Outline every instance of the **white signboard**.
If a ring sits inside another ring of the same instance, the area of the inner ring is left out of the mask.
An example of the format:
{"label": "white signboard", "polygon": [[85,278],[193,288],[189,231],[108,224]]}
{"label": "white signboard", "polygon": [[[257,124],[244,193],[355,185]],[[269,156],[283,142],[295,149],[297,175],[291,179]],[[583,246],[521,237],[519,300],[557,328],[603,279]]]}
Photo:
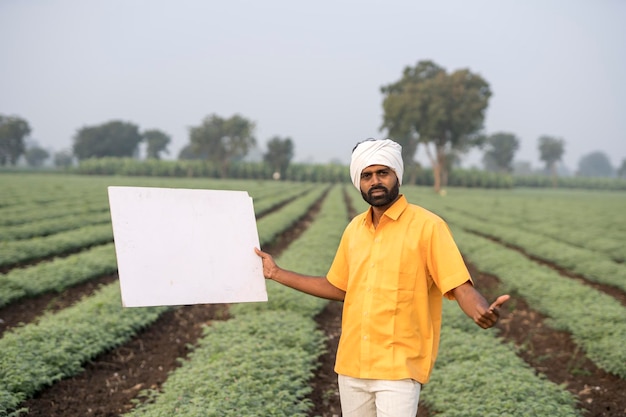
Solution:
{"label": "white signboard", "polygon": [[175,189],[144,187],[126,187],[110,186],[108,191],[123,306],[127,307],[268,301],[261,259],[254,253],[254,246],[260,248],[252,198],[244,191]]}

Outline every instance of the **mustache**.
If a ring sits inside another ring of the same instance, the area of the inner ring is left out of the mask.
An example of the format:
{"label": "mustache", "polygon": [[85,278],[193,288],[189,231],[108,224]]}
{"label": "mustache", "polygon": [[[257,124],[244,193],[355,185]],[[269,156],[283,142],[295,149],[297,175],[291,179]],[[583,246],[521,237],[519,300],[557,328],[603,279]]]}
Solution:
{"label": "mustache", "polygon": [[376,190],[382,190],[388,193],[389,191],[387,188],[381,185],[377,185],[379,186],[374,186],[368,190],[368,195],[372,196],[371,195],[371,193]]}

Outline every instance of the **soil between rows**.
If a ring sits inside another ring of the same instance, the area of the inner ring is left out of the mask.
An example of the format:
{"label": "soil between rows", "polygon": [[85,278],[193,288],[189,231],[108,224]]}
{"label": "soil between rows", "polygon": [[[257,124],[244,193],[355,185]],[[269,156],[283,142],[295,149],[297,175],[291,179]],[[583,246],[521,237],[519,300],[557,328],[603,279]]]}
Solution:
{"label": "soil between rows", "polygon": [[[132,408],[139,392],[145,388],[159,389],[169,373],[178,366],[178,358],[184,358],[200,335],[204,325],[216,320],[228,319],[228,305],[196,305],[175,308],[163,314],[154,324],[138,334],[133,340],[92,360],[81,374],[60,381],[42,391],[21,406],[29,408],[28,416],[46,417],[67,416],[118,416]],[[519,355],[539,373],[545,374],[551,381],[563,385],[580,399],[580,409],[584,411],[586,417],[609,417],[626,415],[626,382],[597,368],[575,345],[568,334],[555,331],[544,325],[544,317],[530,308],[523,300],[514,296],[502,313],[498,328],[503,339],[520,347]],[[315,405],[310,416],[341,417],[336,377],[333,368],[341,321],[341,303],[331,302],[316,318],[320,327],[328,335],[327,352],[320,359],[320,366],[312,382],[313,392],[310,397]],[[50,294],[35,298],[23,300],[0,310],[0,331],[35,320],[43,311],[55,311],[70,305],[94,291],[98,286],[115,281],[117,276],[108,276],[70,289],[61,294]],[[297,226],[277,240],[274,245],[265,248],[276,256],[308,226],[315,214],[315,208]],[[481,274],[469,263],[470,270],[480,291],[490,300],[500,294],[498,278]],[[417,417],[427,417],[432,414],[421,404]]]}

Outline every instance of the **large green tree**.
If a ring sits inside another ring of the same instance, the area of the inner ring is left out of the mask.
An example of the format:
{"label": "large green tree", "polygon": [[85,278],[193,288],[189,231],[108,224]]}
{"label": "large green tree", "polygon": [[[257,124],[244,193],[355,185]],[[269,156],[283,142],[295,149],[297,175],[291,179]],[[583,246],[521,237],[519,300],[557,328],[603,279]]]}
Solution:
{"label": "large green tree", "polygon": [[614,175],[615,171],[607,154],[601,151],[597,151],[584,155],[579,161],[577,174],[581,176],[590,177],[611,177]]}
{"label": "large green tree", "polygon": [[279,173],[281,177],[284,177],[287,169],[294,155],[294,143],[290,137],[282,138],[278,136],[274,136],[267,142],[267,151],[263,156],[265,162],[269,164],[273,171]]}
{"label": "large green tree", "polygon": [[557,163],[561,160],[565,150],[565,143],[563,139],[554,137],[552,136],[544,135],[538,138],[538,147],[540,154],[540,160],[546,164],[546,171],[550,173],[552,178],[553,186],[557,187]]}
{"label": "large green tree", "polygon": [[403,157],[406,164],[414,164],[414,156],[419,144],[425,147],[426,153],[433,167],[435,192],[447,184],[449,165],[447,159],[466,152],[469,148],[480,144],[480,133],[491,93],[489,85],[481,76],[466,69],[462,69],[449,73],[443,68],[431,61],[418,61],[416,67],[406,67],[400,80],[380,88],[384,95],[383,106],[384,111],[382,129],[386,129],[389,135],[403,145]]}
{"label": "large green tree", "polygon": [[256,140],[254,136],[255,123],[237,114],[229,118],[223,118],[215,114],[211,114],[203,119],[202,123],[198,126],[190,127],[190,150],[192,154],[202,155],[207,159],[217,164],[220,168],[222,177],[226,177],[230,163],[235,160],[245,157],[250,149],[256,145]]}
{"label": "large green tree", "polygon": [[80,128],[74,137],[73,149],[73,153],[78,160],[82,160],[91,158],[114,157],[135,157],[138,152],[138,146],[142,139],[138,126],[132,123],[115,120],[96,126],[88,126]]}
{"label": "large green tree", "polygon": [[520,141],[513,133],[498,132],[487,137],[485,141],[486,149],[483,158],[483,162],[486,170],[491,171],[509,173],[513,171],[513,161],[515,156],[515,152],[519,149]]}
{"label": "large green tree", "polygon": [[31,130],[28,122],[20,117],[14,116],[8,116],[0,114],[0,165],[3,166],[8,164],[15,165],[20,157],[25,153],[25,138],[30,134]]}
{"label": "large green tree", "polygon": [[171,137],[167,134],[160,130],[156,129],[152,129],[144,132],[142,136],[145,141],[147,145],[146,150],[147,158],[152,159],[161,159],[159,154],[164,153],[169,154],[167,147],[171,141]]}

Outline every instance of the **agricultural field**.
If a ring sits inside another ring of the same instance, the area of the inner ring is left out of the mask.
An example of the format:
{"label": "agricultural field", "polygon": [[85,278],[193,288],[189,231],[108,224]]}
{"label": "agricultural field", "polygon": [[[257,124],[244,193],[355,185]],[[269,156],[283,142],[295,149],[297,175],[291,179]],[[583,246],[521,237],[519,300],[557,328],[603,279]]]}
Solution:
{"label": "agricultural field", "polygon": [[[106,186],[122,185],[182,188],[245,190],[253,197],[261,247],[273,254],[282,266],[312,275],[326,274],[343,229],[353,215],[368,208],[352,184],[266,181],[2,173],[0,177],[0,416],[341,416],[333,364],[340,328],[341,304],[314,298],[268,282],[269,302],[226,305],[199,305],[174,307],[122,308]],[[434,194],[430,188],[409,186],[400,188],[410,201],[434,211],[448,221],[478,288],[490,299],[504,292],[512,295],[496,328],[485,331],[474,325],[453,302],[445,302],[440,355],[430,383],[423,387],[418,416],[624,416],[626,410],[626,194],[619,192],[537,189],[489,190],[450,188],[445,195]]]}

